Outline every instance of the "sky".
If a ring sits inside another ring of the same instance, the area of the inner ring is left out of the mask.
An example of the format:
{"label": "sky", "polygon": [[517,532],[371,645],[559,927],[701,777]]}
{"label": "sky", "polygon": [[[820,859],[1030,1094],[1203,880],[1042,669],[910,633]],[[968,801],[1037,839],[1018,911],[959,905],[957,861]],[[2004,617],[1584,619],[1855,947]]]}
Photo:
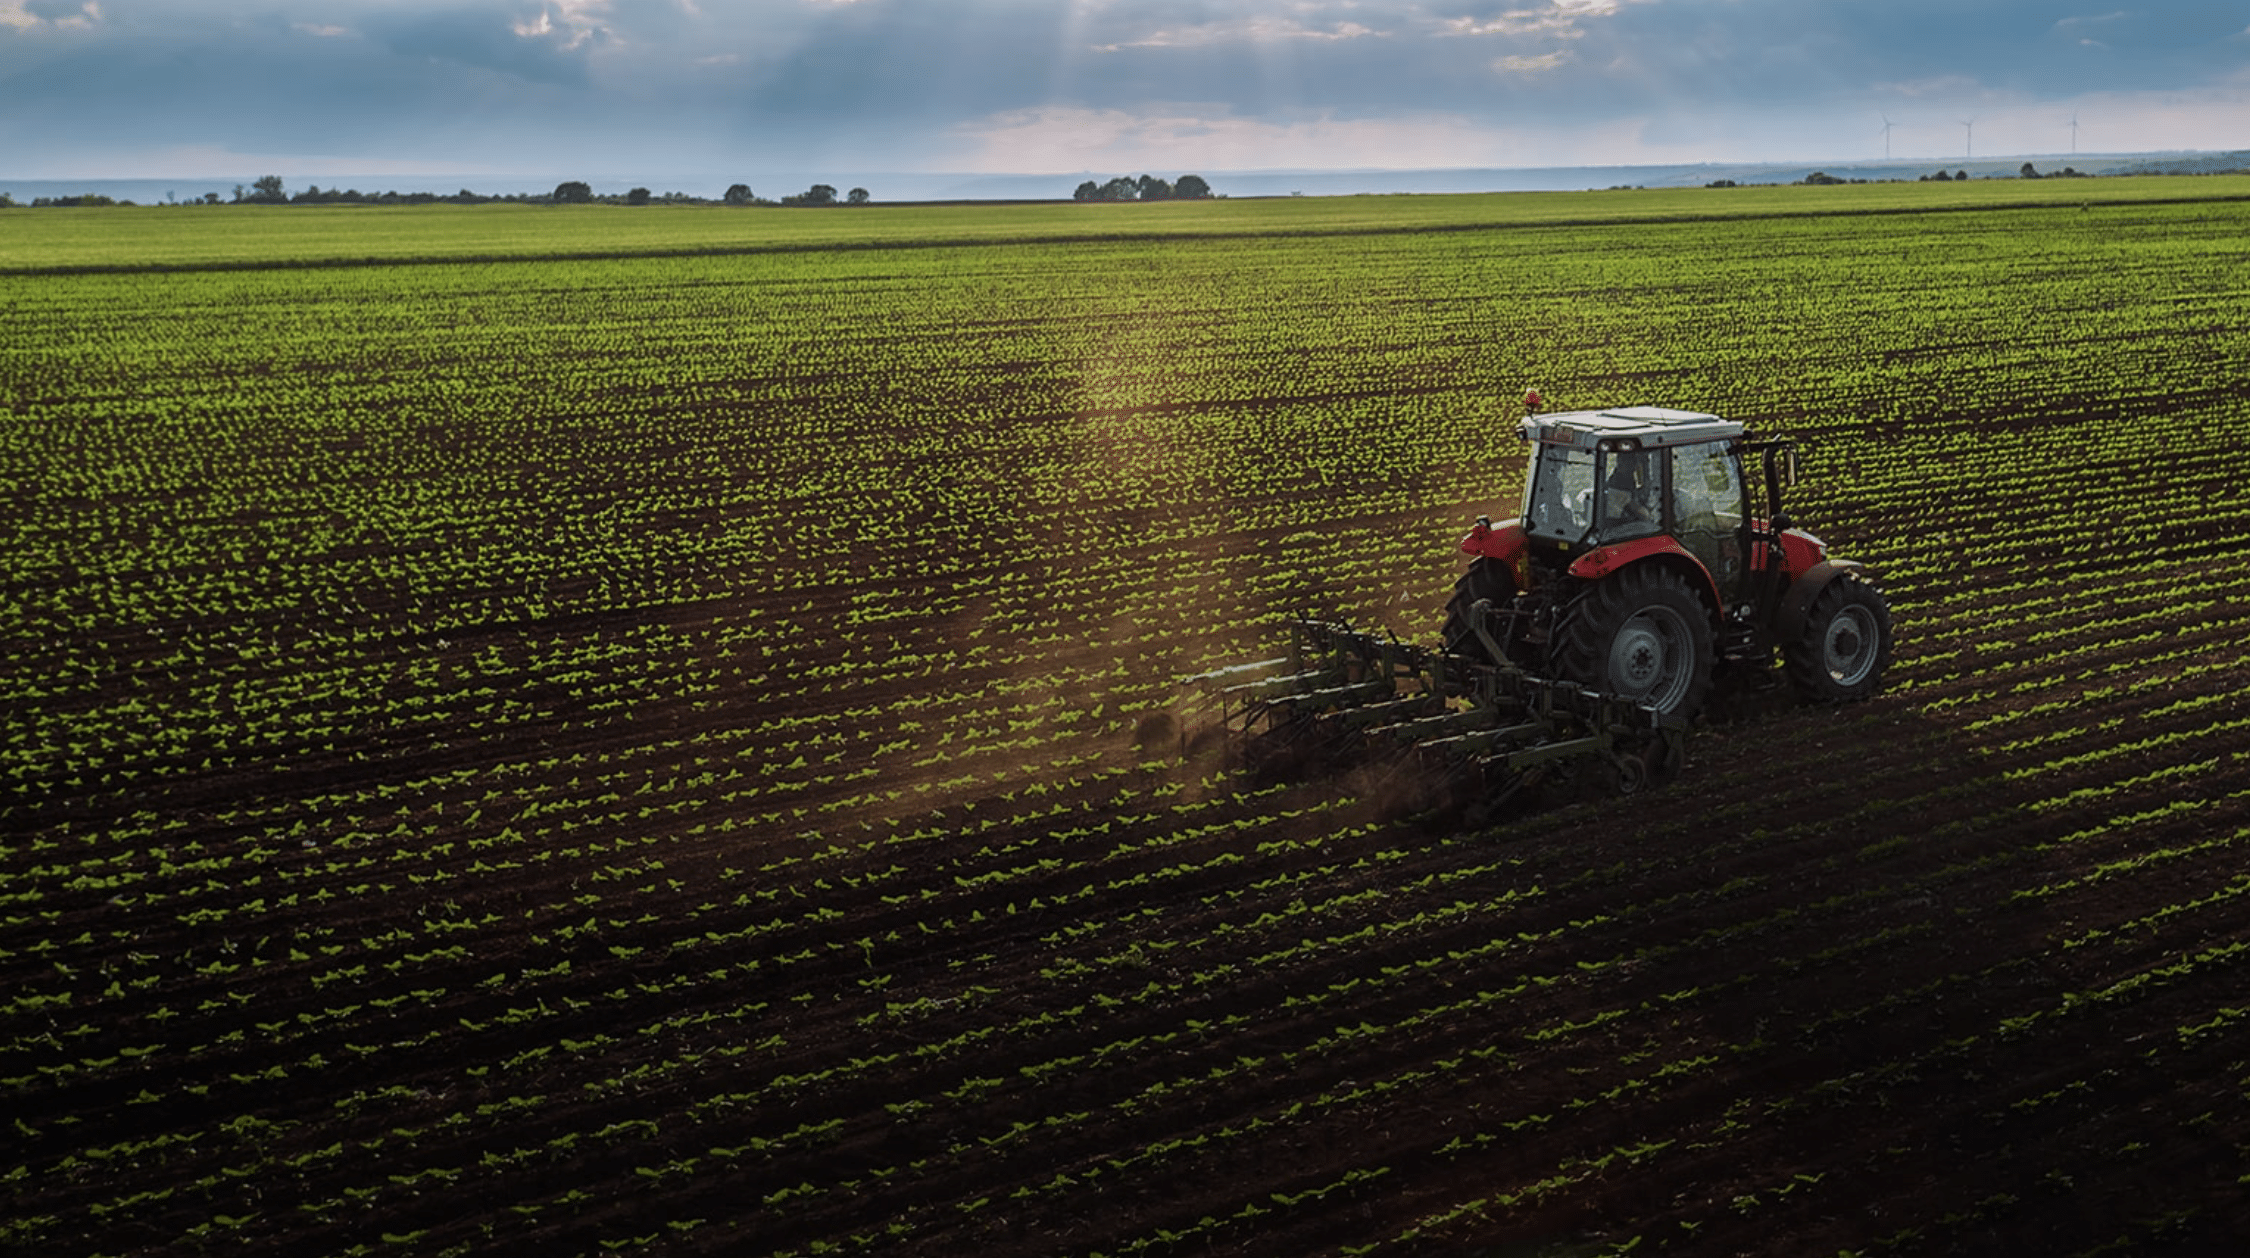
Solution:
{"label": "sky", "polygon": [[2250,148],[2250,0],[2108,7],[2114,0],[1258,0],[0,0],[0,175],[41,179],[159,177],[281,171],[291,182],[328,173],[623,175],[642,169],[746,177],[761,169],[1135,174],[1240,170],[1481,168],[2106,153]]}

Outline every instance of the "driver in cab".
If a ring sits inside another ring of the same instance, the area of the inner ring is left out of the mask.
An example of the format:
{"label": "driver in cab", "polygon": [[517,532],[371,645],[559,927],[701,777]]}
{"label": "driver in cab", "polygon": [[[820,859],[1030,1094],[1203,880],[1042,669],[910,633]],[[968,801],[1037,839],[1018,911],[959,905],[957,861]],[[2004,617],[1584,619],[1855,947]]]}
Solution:
{"label": "driver in cab", "polygon": [[1608,530],[1627,535],[1641,535],[1656,532],[1660,524],[1659,489],[1653,451],[1625,451],[1613,455],[1613,469],[1605,483],[1604,515]]}

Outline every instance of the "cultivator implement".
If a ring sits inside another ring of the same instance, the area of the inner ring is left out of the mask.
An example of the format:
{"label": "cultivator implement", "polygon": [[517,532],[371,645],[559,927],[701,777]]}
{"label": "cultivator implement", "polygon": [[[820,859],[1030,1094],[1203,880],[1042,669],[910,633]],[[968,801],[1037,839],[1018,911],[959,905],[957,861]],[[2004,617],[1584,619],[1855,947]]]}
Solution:
{"label": "cultivator implement", "polygon": [[1325,621],[1301,618],[1293,623],[1290,654],[1192,677],[1224,729],[1234,763],[1264,777],[1377,772],[1409,812],[1458,807],[1484,813],[1529,789],[1565,782],[1600,784],[1625,795],[1669,782],[1684,757],[1686,725],[1644,704],[1518,669],[1428,648]]}

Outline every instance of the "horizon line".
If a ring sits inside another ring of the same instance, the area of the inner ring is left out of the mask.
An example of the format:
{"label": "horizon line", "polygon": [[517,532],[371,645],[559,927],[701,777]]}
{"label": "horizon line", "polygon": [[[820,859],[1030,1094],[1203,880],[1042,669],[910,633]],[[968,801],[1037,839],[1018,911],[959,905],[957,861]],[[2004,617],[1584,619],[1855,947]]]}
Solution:
{"label": "horizon line", "polygon": [[[1439,174],[1496,171],[1547,171],[1820,165],[1891,166],[1934,162],[1954,166],[2046,158],[2117,160],[2131,158],[2225,155],[2250,152],[2248,147],[2221,149],[2167,149],[2072,152],[2062,151],[2028,151],[1970,157],[1932,154],[1879,157],[1804,157],[1572,163],[1533,165],[1464,164],[1460,165],[1306,167],[1182,167],[1190,173],[1254,176],[1291,175],[1360,175]],[[924,169],[866,170],[864,174],[926,179],[1025,179],[1090,177],[1112,169],[1106,167],[1071,170],[1020,170]],[[495,168],[477,171],[345,172],[304,178],[376,178],[545,180],[549,173]],[[206,180],[236,178],[233,174],[207,172],[194,174],[138,173],[13,174],[0,171],[0,178],[33,182]],[[835,167],[771,165],[767,169],[776,174],[802,174]],[[707,171],[669,171],[667,177],[724,177],[715,166]],[[589,177],[607,181],[643,178],[595,171]],[[336,158],[309,159],[331,164]]]}

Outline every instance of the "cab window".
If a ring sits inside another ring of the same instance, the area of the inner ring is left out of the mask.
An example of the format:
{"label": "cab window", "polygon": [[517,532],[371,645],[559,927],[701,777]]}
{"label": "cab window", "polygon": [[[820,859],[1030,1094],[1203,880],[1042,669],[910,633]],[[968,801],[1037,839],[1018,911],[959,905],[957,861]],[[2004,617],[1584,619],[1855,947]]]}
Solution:
{"label": "cab window", "polygon": [[1742,574],[1743,493],[1736,457],[1725,440],[1678,447],[1671,452],[1673,460],[1672,507],[1681,544],[1709,568],[1722,590],[1732,590]]}
{"label": "cab window", "polygon": [[1662,531],[1662,451],[1627,450],[1604,454],[1602,459],[1601,534],[1604,541],[1615,541],[1653,535]]}

